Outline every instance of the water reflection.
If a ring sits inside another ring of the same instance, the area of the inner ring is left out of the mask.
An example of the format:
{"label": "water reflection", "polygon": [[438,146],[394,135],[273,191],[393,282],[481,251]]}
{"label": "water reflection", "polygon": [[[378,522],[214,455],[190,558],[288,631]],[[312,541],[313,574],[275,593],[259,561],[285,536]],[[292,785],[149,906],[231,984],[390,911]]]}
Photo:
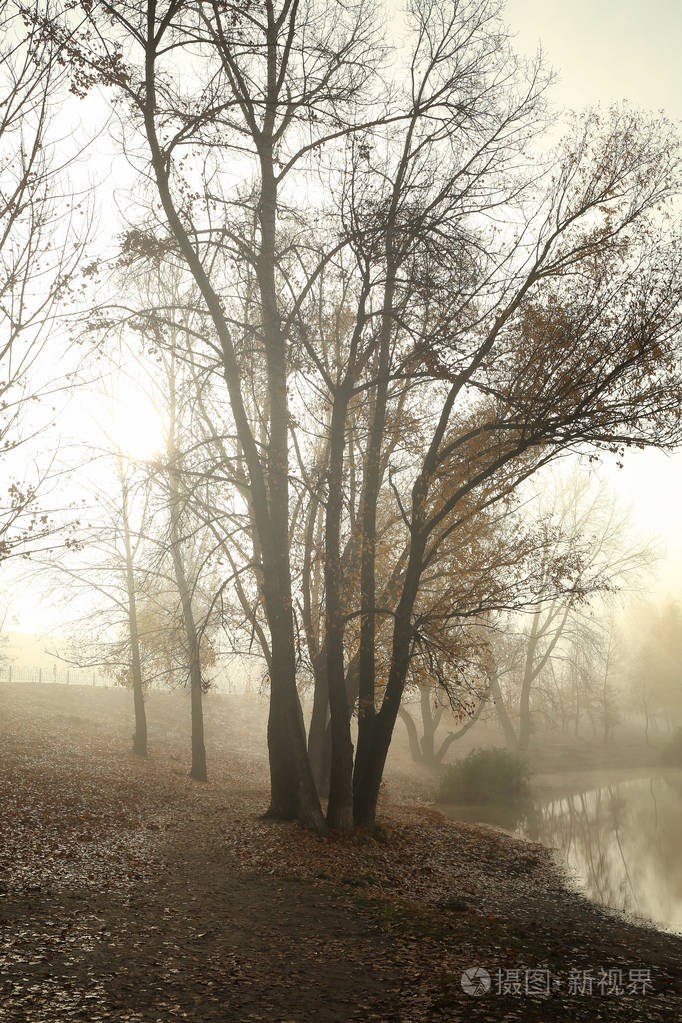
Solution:
{"label": "water reflection", "polygon": [[556,849],[571,873],[589,896],[603,905],[652,920],[662,927],[682,931],[682,771],[668,771],[646,778],[639,778],[598,786],[582,791],[536,801],[531,805],[516,810],[476,807],[452,815],[496,823],[519,835]]}

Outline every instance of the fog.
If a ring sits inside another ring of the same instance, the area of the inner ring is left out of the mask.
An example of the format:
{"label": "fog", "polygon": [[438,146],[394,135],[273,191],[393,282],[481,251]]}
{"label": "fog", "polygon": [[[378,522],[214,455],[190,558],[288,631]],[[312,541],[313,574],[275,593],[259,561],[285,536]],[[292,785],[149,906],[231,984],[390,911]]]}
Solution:
{"label": "fog", "polygon": [[303,0],[67,2],[0,0],[0,562],[0,1020],[10,1023],[218,1021],[301,1023],[483,1019],[662,1020],[682,1018],[682,532],[682,346],[680,5],[519,0]]}

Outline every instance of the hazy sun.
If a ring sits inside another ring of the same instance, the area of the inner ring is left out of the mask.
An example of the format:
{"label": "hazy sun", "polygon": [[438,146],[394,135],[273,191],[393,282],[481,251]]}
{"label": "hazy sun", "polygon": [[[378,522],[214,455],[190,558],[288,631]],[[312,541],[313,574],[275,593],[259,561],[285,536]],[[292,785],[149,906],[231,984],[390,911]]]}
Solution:
{"label": "hazy sun", "polygon": [[165,447],[165,430],[163,417],[147,391],[133,380],[122,375],[106,391],[97,407],[94,417],[104,439],[104,446],[118,450],[125,457],[136,460],[148,460]]}
{"label": "hazy sun", "polygon": [[159,413],[153,405],[139,402],[117,408],[112,427],[112,438],[122,454],[130,458],[143,460],[151,458],[164,446],[164,427]]}

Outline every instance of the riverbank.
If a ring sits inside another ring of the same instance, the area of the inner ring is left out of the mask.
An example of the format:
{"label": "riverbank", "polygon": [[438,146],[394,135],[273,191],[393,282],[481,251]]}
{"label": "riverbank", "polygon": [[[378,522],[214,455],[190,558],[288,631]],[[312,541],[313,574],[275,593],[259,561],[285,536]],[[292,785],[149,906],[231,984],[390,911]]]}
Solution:
{"label": "riverbank", "polygon": [[[348,1019],[389,1021],[524,1020],[673,1020],[682,1016],[682,940],[605,913],[566,887],[547,850],[481,826],[453,823],[436,811],[383,802],[378,832],[341,838],[315,836],[294,825],[261,820],[267,793],[264,759],[233,751],[212,757],[210,783],[202,786],[185,777],[184,749],[168,738],[145,763],[130,756],[115,720],[97,726],[55,704],[56,694],[35,689],[0,693],[0,783],[3,814],[0,823],[0,929],[3,959],[0,1000],[7,1023],[66,1023],[71,1020],[144,1022],[186,1019],[204,1023],[256,1020],[334,1023]],[[462,974],[475,967],[486,970],[491,988],[479,997],[462,989]]]}

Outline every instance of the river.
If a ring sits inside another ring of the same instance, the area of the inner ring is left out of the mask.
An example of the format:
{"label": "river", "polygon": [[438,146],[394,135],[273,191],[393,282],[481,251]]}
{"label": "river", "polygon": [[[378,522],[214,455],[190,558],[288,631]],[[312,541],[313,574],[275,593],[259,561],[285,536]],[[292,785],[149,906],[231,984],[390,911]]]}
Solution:
{"label": "river", "polygon": [[517,810],[493,805],[443,807],[444,812],[457,819],[475,820],[498,825],[514,834],[553,848],[578,886],[593,900],[616,910],[651,921],[664,930],[682,931],[682,770],[669,769],[643,776],[628,777],[592,774],[581,779],[579,775],[537,781],[535,795],[528,805]]}

